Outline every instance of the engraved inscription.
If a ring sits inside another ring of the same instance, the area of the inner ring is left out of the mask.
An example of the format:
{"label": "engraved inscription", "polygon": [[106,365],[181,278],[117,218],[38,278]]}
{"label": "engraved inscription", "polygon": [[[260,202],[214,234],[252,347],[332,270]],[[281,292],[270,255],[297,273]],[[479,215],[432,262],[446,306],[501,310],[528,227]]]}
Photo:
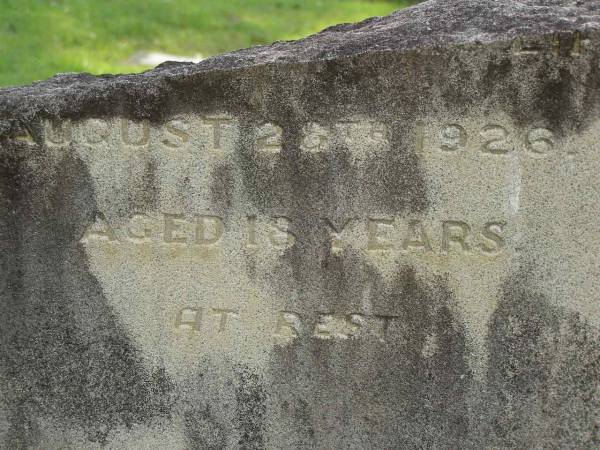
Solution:
{"label": "engraved inscription", "polygon": [[[66,146],[73,142],[90,146],[110,145],[116,138],[124,148],[143,149],[151,145],[173,150],[184,149],[205,151],[219,157],[228,152],[232,152],[237,138],[237,121],[232,117],[220,115],[202,116],[180,116],[172,118],[158,126],[151,126],[147,120],[138,121],[122,118],[117,120],[92,118],[79,122],[64,121],[60,122],[48,120],[44,122],[44,133],[46,144],[56,146]],[[514,151],[520,151],[531,157],[539,158],[551,155],[556,146],[555,134],[550,129],[540,126],[524,130],[496,123],[488,123],[476,129],[467,121],[445,124],[438,127],[426,126],[421,120],[415,123],[415,144],[417,153],[423,153],[429,149],[436,149],[442,153],[453,154],[476,151],[486,155],[498,156],[507,155]],[[367,156],[383,152],[390,148],[390,130],[386,124],[368,119],[339,121],[329,125],[308,122],[301,130],[300,151],[307,153],[323,153],[331,150],[334,145],[349,150],[355,162]],[[274,123],[265,123],[253,131],[257,152],[281,153],[283,142],[283,129]]]}
{"label": "engraved inscription", "polygon": [[522,154],[534,158],[543,158],[552,155],[556,146],[555,135],[551,130],[543,127],[536,127],[523,131],[493,123],[487,124],[479,128],[469,127],[465,124],[452,123],[443,125],[439,127],[430,127],[431,131],[430,135],[425,134],[425,129],[422,125],[418,125],[416,131],[416,151],[420,153],[437,149],[441,154],[458,155],[467,152],[474,152],[489,156],[497,156],[501,157],[509,154],[514,151],[518,151]]}
{"label": "engraved inscription", "polygon": [[326,314],[322,314],[319,318],[314,330],[313,337],[320,339],[347,339],[355,335],[362,327],[364,323],[364,317],[360,314],[348,314],[344,315]]}
{"label": "engraved inscription", "polygon": [[[221,156],[226,152],[232,152],[237,140],[238,127],[236,118],[219,114],[199,116],[179,116],[173,117],[161,124],[153,125],[147,120],[134,120],[127,118],[113,118],[109,119],[93,118],[73,122],[69,120],[61,121],[48,121],[44,122],[45,138],[48,145],[64,146],[73,143],[92,147],[118,144],[121,148],[135,150],[135,149],[160,148],[174,150],[199,150]],[[339,121],[329,124],[310,122],[302,127],[300,139],[300,151],[307,153],[323,153],[331,150],[333,144],[341,144],[350,151],[354,158],[360,158],[366,155],[389,149],[388,127],[382,123],[367,119]],[[277,153],[282,151],[284,129],[273,123],[264,123],[253,130],[256,150],[260,152]]]}
{"label": "engraved inscription", "polygon": [[[368,222],[367,231],[368,238],[367,247],[369,251],[382,252],[396,250],[405,253],[446,255],[451,254],[473,254],[475,250],[480,254],[486,256],[496,256],[503,250],[506,244],[505,239],[505,223],[501,221],[488,222],[478,227],[474,227],[463,221],[453,220],[440,221],[441,227],[433,229],[420,220],[411,220],[407,223],[403,223],[392,218],[370,218]],[[396,238],[398,229],[400,229],[400,243]]]}
{"label": "engraved inscription", "polygon": [[[277,311],[274,316],[264,316],[265,326],[260,328],[272,338],[274,343],[284,345],[302,338],[321,340],[371,339],[384,343],[388,341],[392,332],[397,334],[400,330],[397,326],[400,316],[385,314],[367,314],[356,312],[347,313],[337,312],[318,312],[302,315],[298,313],[289,311]],[[244,332],[246,323],[249,318],[243,316],[239,310],[228,308],[204,307],[184,307],[176,311],[174,325],[176,331],[185,333],[191,336],[198,335],[204,332],[210,335],[224,335],[231,332]]]}
{"label": "engraved inscription", "polygon": [[174,150],[180,149],[201,150],[221,156],[226,152],[232,152],[237,138],[237,123],[234,118],[224,115],[209,115],[205,116],[176,116],[159,125],[151,125],[147,119],[138,121],[125,118],[102,119],[98,118],[92,118],[74,122],[67,120],[62,122],[44,121],[44,132],[45,140],[48,145],[66,145],[73,143],[94,147],[98,146],[113,145],[134,150],[155,147]]}
{"label": "engraved inscription", "polygon": [[[395,251],[406,254],[469,255],[498,256],[506,246],[506,221],[498,220],[475,224],[453,219],[434,222],[415,219],[408,220],[391,217],[373,217],[369,218],[351,218],[334,221],[327,218],[320,218],[325,235],[329,240],[330,255],[343,256],[345,247],[363,245],[363,249],[372,252],[382,252]],[[261,217],[250,215],[242,219],[243,228],[229,231],[222,217],[210,214],[199,214],[189,215],[169,212],[160,214],[135,214],[125,223],[119,226],[112,225],[100,212],[95,221],[84,234],[82,242],[88,245],[106,243],[113,245],[127,244],[140,245],[155,245],[210,249],[219,249],[226,240],[238,241],[241,247],[252,249],[267,248],[283,251],[294,246],[300,237],[295,234],[292,220],[283,216]]]}
{"label": "engraved inscription", "polygon": [[239,312],[233,309],[223,308],[211,308],[211,315],[217,319],[218,327],[218,332],[224,332],[227,328],[229,323],[230,325],[233,320],[239,319]]}
{"label": "engraved inscription", "polygon": [[442,225],[442,252],[448,252],[452,243],[464,251],[470,251],[470,245],[466,242],[467,238],[471,232],[469,225],[467,223],[460,221],[444,221]]}
{"label": "engraved inscription", "polygon": [[229,331],[235,328],[237,322],[239,322],[240,316],[238,311],[230,308],[208,308],[188,307],[178,310],[175,319],[175,329],[192,333],[198,333],[205,327],[209,332],[222,333]]}
{"label": "engraved inscription", "polygon": [[424,123],[422,120],[418,120],[415,124],[415,141],[416,153],[419,154],[423,153],[424,149],[425,132],[424,127]]}
{"label": "engraved inscription", "polygon": [[252,215],[253,216],[247,216],[247,223],[248,227],[247,234],[247,248],[257,248],[257,217]]}
{"label": "engraved inscription", "polygon": [[484,254],[492,256],[496,255],[501,252],[504,245],[503,233],[505,224],[501,222],[487,222],[481,231],[481,242],[477,246]]}
{"label": "engraved inscription", "polygon": [[187,235],[184,228],[187,224],[183,214],[174,214],[164,213],[164,227],[163,238],[165,243],[175,244],[177,243],[182,244],[186,244],[188,240]]}
{"label": "engraved inscription", "polygon": [[209,216],[206,215],[197,217],[196,223],[195,244],[206,246],[209,246],[218,243],[222,236],[224,231],[224,227],[223,220],[217,216]]}

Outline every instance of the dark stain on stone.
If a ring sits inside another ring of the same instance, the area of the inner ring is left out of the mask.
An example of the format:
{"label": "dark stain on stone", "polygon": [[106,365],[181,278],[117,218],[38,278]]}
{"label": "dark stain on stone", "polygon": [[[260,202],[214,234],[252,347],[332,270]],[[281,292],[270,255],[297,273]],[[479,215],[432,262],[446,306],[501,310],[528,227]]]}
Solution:
{"label": "dark stain on stone", "polygon": [[312,154],[300,151],[300,141],[301,125],[286,125],[282,151],[278,154],[267,154],[249,146],[242,149],[242,173],[245,191],[256,208],[265,212],[283,212],[287,214],[296,214],[321,212],[322,217],[337,218],[341,215],[419,212],[426,208],[427,202],[424,183],[417,158],[409,147],[408,139],[399,128],[391,132],[389,150],[384,150],[377,154],[367,156],[360,167],[353,161],[349,149],[333,142],[327,152]]}
{"label": "dark stain on stone", "polygon": [[546,80],[540,82],[540,91],[536,98],[534,108],[542,113],[544,118],[553,130],[563,133],[567,131],[562,128],[568,124],[581,122],[581,110],[577,104],[577,96],[575,95],[575,88],[578,82],[573,76],[569,68],[563,67],[558,70],[558,74],[553,74],[549,71],[543,71],[539,73],[540,80]]}
{"label": "dark stain on stone", "polygon": [[69,153],[57,164],[39,147],[25,149],[29,154],[22,156],[19,146],[5,145],[0,165],[3,176],[1,180],[2,216],[2,244],[8,251],[2,251],[2,267],[7,268],[0,312],[0,365],[9,419],[11,423],[10,448],[26,448],[34,438],[36,420],[45,418],[62,421],[83,430],[91,441],[104,443],[113,428],[148,422],[168,415],[171,407],[173,387],[163,369],[148,371],[112,311],[97,280],[89,271],[85,253],[80,240],[85,230],[93,222],[96,208],[90,177],[84,163]]}
{"label": "dark stain on stone", "polygon": [[[489,97],[494,94],[495,89],[499,86],[504,86],[508,92],[512,87],[513,91],[519,87],[513,85],[514,81],[512,78],[514,68],[509,55],[504,55],[504,57],[491,57],[487,64],[485,71],[482,75],[482,93],[485,97]],[[516,109],[518,112],[518,106]]]}
{"label": "dark stain on stone", "polygon": [[228,212],[232,205],[235,186],[234,171],[231,165],[226,163],[222,163],[217,165],[213,168],[211,173],[210,196],[212,208],[214,208],[214,213],[224,215]]}
{"label": "dark stain on stone", "polygon": [[212,414],[210,405],[207,404],[204,408],[197,408],[185,412],[184,417],[185,430],[187,442],[186,450],[220,450],[224,449],[226,444],[225,431],[223,425],[218,422]]}
{"label": "dark stain on stone", "polygon": [[487,377],[487,391],[490,396],[485,412],[490,416],[489,434],[484,437],[486,443],[505,448],[597,448],[600,443],[600,429],[598,422],[600,399],[598,391],[598,383],[600,379],[600,333],[584,321],[578,314],[550,304],[546,297],[529,284],[530,271],[524,270],[509,278],[504,285],[502,298],[492,318],[488,338],[489,367]]}
{"label": "dark stain on stone", "polygon": [[[310,416],[311,427],[307,429],[305,419],[287,415],[287,421],[291,421],[288,446],[293,447],[299,443],[317,442],[325,448],[464,448],[468,431],[466,389],[472,378],[466,360],[464,329],[450,308],[451,296],[443,280],[422,281],[410,267],[403,267],[391,281],[384,281],[374,269],[369,275],[373,283],[365,303],[372,305],[372,314],[394,316],[384,339],[377,333],[356,338],[323,340],[311,336],[319,316],[313,313],[320,309],[306,300],[297,305],[295,311],[304,318],[305,330],[293,343],[273,349],[271,369],[273,382],[272,392],[280,405],[300,405],[303,401]],[[331,296],[328,312],[369,314],[357,305],[344,304]],[[352,278],[354,270],[343,270],[339,277]],[[345,298],[349,291],[343,290],[337,293],[339,298]]]}
{"label": "dark stain on stone", "polygon": [[299,430],[299,436],[302,436],[306,440],[296,443],[296,448],[304,446],[305,447],[315,447],[316,443],[314,429],[310,412],[310,406],[307,400],[299,398],[296,403],[288,405],[282,404],[283,408],[287,406],[291,411],[289,413],[293,419],[294,422]]}
{"label": "dark stain on stone", "polygon": [[260,376],[249,369],[245,367],[239,370],[237,374],[237,384],[235,393],[236,403],[236,412],[235,425],[240,436],[238,444],[239,448],[245,450],[262,450],[266,448],[264,439],[266,412],[267,407],[266,402],[267,395]]}
{"label": "dark stain on stone", "polygon": [[489,84],[502,82],[504,79],[510,75],[513,68],[512,63],[509,57],[505,56],[506,57],[495,59],[489,62],[484,76],[487,80],[484,84]]}
{"label": "dark stain on stone", "polygon": [[128,207],[129,211],[122,212],[125,217],[130,216],[132,211],[138,212],[145,211],[151,211],[155,210],[158,204],[159,189],[160,185],[156,177],[157,167],[156,161],[150,156],[144,156],[140,158],[133,158],[129,165],[133,169],[140,166],[144,168],[140,176],[128,176],[129,183],[126,191],[129,196]]}
{"label": "dark stain on stone", "polygon": [[[265,69],[261,79],[267,76],[268,84],[256,97],[252,91],[244,95],[252,97],[253,111],[237,111],[241,116],[239,160],[244,189],[249,199],[260,211],[280,209],[342,210],[346,207],[363,211],[365,207],[382,212],[417,212],[426,209],[427,198],[419,162],[415,154],[414,136],[412,132],[418,100],[406,88],[406,83],[385,83],[389,69],[384,63],[397,64],[393,57],[372,57],[367,65],[358,57],[335,64],[323,62],[297,66]],[[357,117],[381,123],[388,128],[390,147],[363,156],[360,164],[354,161],[350,150],[342,141],[344,130],[334,130],[335,123]],[[328,128],[338,137],[331,140],[326,151],[313,153],[301,150],[303,129],[313,123]],[[283,129],[281,152],[264,152],[255,145],[257,128],[268,121]],[[298,79],[301,74],[299,83],[290,83],[290,79]]]}
{"label": "dark stain on stone", "polygon": [[432,59],[427,51],[421,51],[420,71],[422,80],[410,79],[406,81],[415,87],[414,97],[422,95],[427,84],[440,91],[444,104],[440,106],[458,116],[467,115],[472,108],[491,115],[501,112],[509,115],[517,127],[527,131],[533,127],[547,127],[557,136],[565,136],[585,128],[597,115],[589,113],[598,110],[596,91],[600,86],[600,76],[595,68],[598,63],[598,55],[590,50],[585,57],[553,53],[552,36],[544,36],[539,52],[531,54],[518,54],[504,44],[489,46],[466,45],[438,55],[437,61]]}
{"label": "dark stain on stone", "polygon": [[41,435],[37,422],[26,414],[23,408],[12,408],[8,415],[9,428],[6,434],[5,441],[2,448],[22,450],[20,449],[38,448],[41,443]]}

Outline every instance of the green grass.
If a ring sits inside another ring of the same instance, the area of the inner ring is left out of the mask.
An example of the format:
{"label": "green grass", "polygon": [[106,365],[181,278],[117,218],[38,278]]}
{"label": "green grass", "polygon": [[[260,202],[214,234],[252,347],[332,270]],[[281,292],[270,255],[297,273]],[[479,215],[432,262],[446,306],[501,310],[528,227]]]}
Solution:
{"label": "green grass", "polygon": [[278,40],[296,39],[313,33],[333,24],[358,21],[371,16],[383,15],[417,2],[409,0],[209,0],[0,0],[0,86],[24,84],[49,77],[59,72],[119,73],[146,70],[147,66],[134,65],[127,61],[138,51],[157,51],[180,55],[200,54],[206,56]]}

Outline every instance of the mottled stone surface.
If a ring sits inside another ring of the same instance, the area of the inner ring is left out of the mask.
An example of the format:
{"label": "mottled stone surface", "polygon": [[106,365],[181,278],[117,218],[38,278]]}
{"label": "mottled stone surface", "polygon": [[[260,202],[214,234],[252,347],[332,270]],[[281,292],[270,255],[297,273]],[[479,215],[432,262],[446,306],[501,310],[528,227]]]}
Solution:
{"label": "mottled stone surface", "polygon": [[355,25],[342,25],[306,39],[244,50],[193,64],[166,64],[140,75],[100,76],[66,74],[29,86],[0,90],[0,447],[4,449],[368,449],[596,448],[600,443],[600,10],[598,1],[439,0]]}

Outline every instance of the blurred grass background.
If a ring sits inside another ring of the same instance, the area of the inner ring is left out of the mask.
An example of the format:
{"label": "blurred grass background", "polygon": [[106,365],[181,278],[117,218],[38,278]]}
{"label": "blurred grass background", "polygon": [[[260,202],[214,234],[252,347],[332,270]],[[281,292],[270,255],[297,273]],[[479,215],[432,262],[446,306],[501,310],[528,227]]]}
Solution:
{"label": "blurred grass background", "polygon": [[142,71],[151,67],[136,62],[134,56],[141,52],[158,52],[187,56],[200,55],[206,57],[223,52],[279,40],[297,39],[338,23],[358,21],[372,16],[388,14],[395,10],[419,2],[414,0],[155,0],[0,0],[0,86],[24,84],[49,77],[60,72],[122,73]]}

